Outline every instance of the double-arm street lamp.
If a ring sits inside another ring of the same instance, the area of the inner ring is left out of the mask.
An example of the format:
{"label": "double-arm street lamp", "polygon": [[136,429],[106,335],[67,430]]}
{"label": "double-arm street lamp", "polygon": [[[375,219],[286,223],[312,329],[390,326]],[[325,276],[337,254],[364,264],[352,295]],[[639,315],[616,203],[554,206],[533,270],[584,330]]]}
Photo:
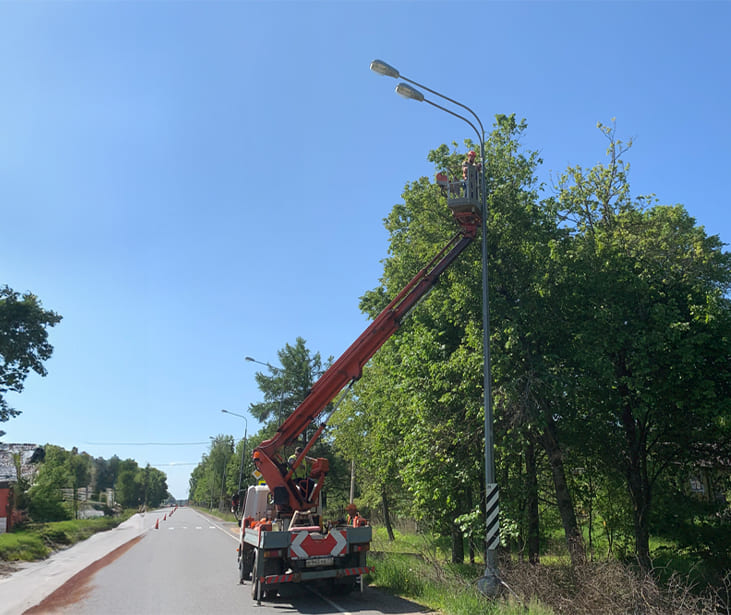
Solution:
{"label": "double-arm street lamp", "polygon": [[241,418],[245,421],[245,430],[242,451],[239,476],[238,483],[238,493],[241,492],[244,463],[247,443],[248,427],[248,422],[247,417],[241,414],[235,413],[225,409],[222,409],[221,412],[235,416]]}
{"label": "double-arm street lamp", "polygon": [[484,172],[485,168],[485,130],[479,118],[468,106],[401,75],[397,69],[380,60],[374,60],[370,66],[371,70],[379,74],[397,79],[401,79],[469,112],[479,126],[479,130],[468,118],[426,98],[421,91],[412,86],[402,82],[397,85],[396,92],[403,97],[426,103],[464,121],[475,131],[480,145],[482,171],[479,175],[480,179],[482,230],[481,238],[482,312],[484,366],[483,370],[484,404],[485,475],[486,497],[486,566],[484,575],[478,582],[479,589],[486,595],[495,595],[499,588],[499,580],[497,574],[497,556],[496,551],[499,544],[498,503],[498,489],[495,479],[491,382],[491,373],[489,335],[490,326],[489,315],[487,246],[487,208]]}

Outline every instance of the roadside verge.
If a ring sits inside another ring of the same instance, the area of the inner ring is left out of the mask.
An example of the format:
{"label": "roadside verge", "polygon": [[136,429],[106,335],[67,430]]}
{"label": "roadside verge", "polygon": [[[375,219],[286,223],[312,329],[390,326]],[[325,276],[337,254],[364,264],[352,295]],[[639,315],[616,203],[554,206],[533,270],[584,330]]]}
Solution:
{"label": "roadside verge", "polygon": [[126,543],[142,535],[147,529],[145,522],[145,514],[135,514],[129,519],[113,529],[95,534],[89,538],[67,549],[62,550],[41,561],[25,564],[8,576],[0,578],[0,594],[3,598],[0,608],[0,615],[19,615],[40,602],[78,573],[95,562]]}

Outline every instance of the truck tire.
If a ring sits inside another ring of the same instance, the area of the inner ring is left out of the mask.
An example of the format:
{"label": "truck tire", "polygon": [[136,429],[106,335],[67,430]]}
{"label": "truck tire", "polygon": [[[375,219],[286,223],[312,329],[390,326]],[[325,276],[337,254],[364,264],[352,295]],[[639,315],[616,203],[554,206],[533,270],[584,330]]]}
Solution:
{"label": "truck tire", "polygon": [[238,561],[239,575],[239,584],[244,584],[246,578],[244,558],[242,555],[239,555]]}
{"label": "truck tire", "polygon": [[239,578],[239,583],[244,584],[245,580],[249,579],[252,571],[253,550],[245,549],[241,546],[239,550],[238,560]]}
{"label": "truck tire", "polygon": [[260,590],[260,581],[258,576],[256,572],[257,568],[258,552],[256,552],[254,558],[252,569],[252,584],[251,582],[252,588],[252,599],[256,600],[260,598],[259,594]]}

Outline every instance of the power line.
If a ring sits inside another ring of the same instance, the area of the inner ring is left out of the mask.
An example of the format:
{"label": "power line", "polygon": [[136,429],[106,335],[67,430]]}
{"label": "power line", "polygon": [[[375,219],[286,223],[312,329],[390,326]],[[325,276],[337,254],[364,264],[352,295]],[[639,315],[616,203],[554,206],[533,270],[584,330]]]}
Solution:
{"label": "power line", "polygon": [[89,445],[114,446],[179,446],[206,445],[210,444],[210,441],[192,442],[87,442],[89,441],[83,443]]}

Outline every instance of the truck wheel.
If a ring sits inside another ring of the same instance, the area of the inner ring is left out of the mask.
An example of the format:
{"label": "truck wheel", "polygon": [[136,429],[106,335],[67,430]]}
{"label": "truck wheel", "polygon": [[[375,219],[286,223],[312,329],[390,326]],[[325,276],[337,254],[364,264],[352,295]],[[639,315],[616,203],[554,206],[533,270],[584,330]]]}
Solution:
{"label": "truck wheel", "polygon": [[246,577],[245,570],[244,557],[240,554],[238,559],[239,577],[239,584],[244,584],[245,579]]}
{"label": "truck wheel", "polygon": [[238,563],[239,573],[239,583],[244,584],[245,580],[249,579],[252,571],[252,562],[254,555],[253,550],[244,550],[242,546],[239,551]]}
{"label": "truck wheel", "polygon": [[255,554],[252,569],[252,599],[257,600],[259,597],[260,582],[257,574],[258,554],[259,553]]}

